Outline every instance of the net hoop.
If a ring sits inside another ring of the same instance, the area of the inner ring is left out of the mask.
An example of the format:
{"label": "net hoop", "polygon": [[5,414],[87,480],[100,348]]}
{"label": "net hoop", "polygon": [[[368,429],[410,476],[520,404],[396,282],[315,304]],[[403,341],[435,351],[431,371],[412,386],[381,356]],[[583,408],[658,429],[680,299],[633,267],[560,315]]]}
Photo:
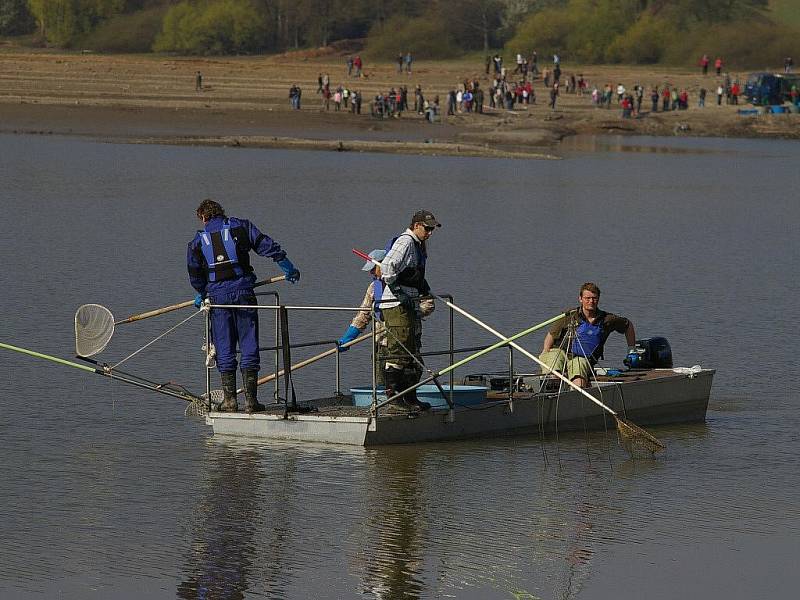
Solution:
{"label": "net hoop", "polygon": [[77,309],[74,320],[75,328],[75,341],[76,355],[84,357],[89,357],[103,351],[113,336],[114,330],[114,317],[110,310],[99,304],[84,304]]}

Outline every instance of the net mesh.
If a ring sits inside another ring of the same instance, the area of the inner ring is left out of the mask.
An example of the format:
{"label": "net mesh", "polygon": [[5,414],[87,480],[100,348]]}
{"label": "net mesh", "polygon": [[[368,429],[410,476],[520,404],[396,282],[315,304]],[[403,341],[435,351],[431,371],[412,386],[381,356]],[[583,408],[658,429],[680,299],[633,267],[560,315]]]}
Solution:
{"label": "net mesh", "polygon": [[87,304],[78,308],[75,315],[75,328],[76,350],[77,355],[87,357],[92,356],[102,351],[107,345],[114,333],[114,319],[112,313],[106,308],[97,304]]}
{"label": "net mesh", "polygon": [[665,450],[666,446],[656,438],[643,429],[632,423],[616,416],[616,422],[620,445],[626,450],[631,457],[636,458],[651,457],[661,451]]}
{"label": "net mesh", "polygon": [[200,399],[190,402],[185,409],[185,416],[205,416],[209,411],[209,406],[211,411],[218,411],[224,399],[224,392],[220,389],[210,390],[210,394],[203,394]]}

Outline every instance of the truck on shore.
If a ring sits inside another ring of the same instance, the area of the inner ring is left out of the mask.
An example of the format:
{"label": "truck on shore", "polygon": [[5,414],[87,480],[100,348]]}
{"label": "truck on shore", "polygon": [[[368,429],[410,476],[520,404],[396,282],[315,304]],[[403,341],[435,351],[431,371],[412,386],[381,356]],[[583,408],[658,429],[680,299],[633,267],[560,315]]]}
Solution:
{"label": "truck on shore", "polygon": [[781,74],[765,72],[756,72],[749,75],[745,86],[744,93],[747,101],[754,105],[780,105],[787,101],[791,101],[791,93],[793,85],[800,91],[800,74]]}

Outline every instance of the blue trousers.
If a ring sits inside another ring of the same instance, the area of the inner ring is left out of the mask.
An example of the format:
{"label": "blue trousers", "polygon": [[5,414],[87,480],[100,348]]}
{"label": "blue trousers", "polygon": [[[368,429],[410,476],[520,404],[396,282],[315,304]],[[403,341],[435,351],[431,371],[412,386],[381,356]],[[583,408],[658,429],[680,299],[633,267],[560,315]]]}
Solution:
{"label": "blue trousers", "polygon": [[[258,309],[224,309],[212,308],[211,313],[211,319],[212,339],[216,349],[217,368],[219,372],[235,372],[237,368],[236,350],[238,345],[241,355],[240,365],[242,369],[256,370],[260,369],[258,314]],[[211,303],[216,304],[241,305],[255,305],[257,301],[252,289],[248,290],[240,290],[227,293],[211,293]]]}

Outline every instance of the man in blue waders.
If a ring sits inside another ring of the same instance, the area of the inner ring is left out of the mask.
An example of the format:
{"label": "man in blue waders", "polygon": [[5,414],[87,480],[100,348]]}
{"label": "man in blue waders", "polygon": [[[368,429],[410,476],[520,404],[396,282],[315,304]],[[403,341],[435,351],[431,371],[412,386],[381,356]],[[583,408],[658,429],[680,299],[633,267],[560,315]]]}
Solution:
{"label": "man in blue waders", "polygon": [[[199,308],[206,297],[213,304],[236,305],[253,305],[257,303],[254,290],[256,276],[250,264],[250,251],[274,260],[285,274],[288,281],[295,284],[300,278],[300,273],[286,256],[280,245],[247,220],[226,216],[222,206],[213,200],[207,199],[201,202],[195,213],[204,226],[188,245],[187,262],[190,282],[196,291],[195,306]],[[211,310],[212,339],[216,349],[217,366],[221,377],[224,398],[220,411],[235,413],[238,409],[236,394],[237,343],[241,354],[240,364],[246,399],[245,411],[251,413],[265,410],[265,406],[257,401],[257,382],[260,365],[257,309],[215,309]]]}
{"label": "man in blue waders", "polygon": [[625,334],[630,354],[635,354],[636,338],[633,324],[626,318],[602,311],[598,308],[600,293],[599,287],[595,283],[587,282],[582,285],[579,291],[579,307],[566,311],[566,316],[554,323],[545,338],[540,360],[550,367],[542,370],[548,373],[552,370],[564,373],[566,377],[580,387],[588,387],[591,380],[593,367],[603,356],[603,346],[612,331]]}
{"label": "man in blue waders", "polygon": [[[388,330],[384,376],[388,396],[398,393],[417,383],[422,373],[420,350],[422,332],[420,298],[431,292],[425,277],[427,255],[426,242],[435,230],[441,225],[430,211],[420,209],[412,217],[410,227],[395,239],[382,262],[383,288],[381,307],[385,326]],[[398,399],[399,406],[414,410],[426,410],[430,408],[430,404],[418,400],[413,391]]]}

